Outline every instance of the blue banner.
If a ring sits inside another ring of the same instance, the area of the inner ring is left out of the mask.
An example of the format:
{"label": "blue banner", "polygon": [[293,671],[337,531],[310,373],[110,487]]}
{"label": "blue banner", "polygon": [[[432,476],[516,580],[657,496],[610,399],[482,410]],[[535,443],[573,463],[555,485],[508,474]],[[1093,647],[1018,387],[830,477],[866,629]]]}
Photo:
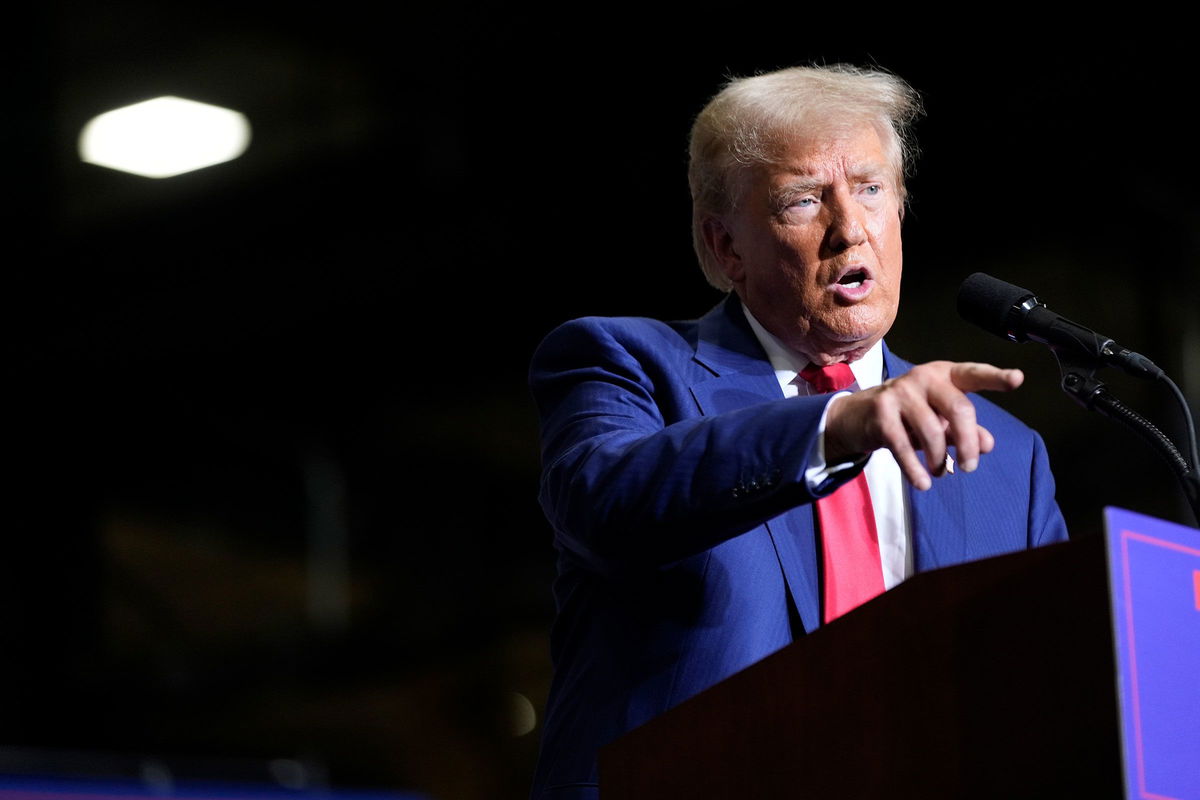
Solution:
{"label": "blue banner", "polygon": [[1116,508],[1105,509],[1111,594],[1118,674],[1126,797],[1142,800],[1200,800],[1200,531]]}

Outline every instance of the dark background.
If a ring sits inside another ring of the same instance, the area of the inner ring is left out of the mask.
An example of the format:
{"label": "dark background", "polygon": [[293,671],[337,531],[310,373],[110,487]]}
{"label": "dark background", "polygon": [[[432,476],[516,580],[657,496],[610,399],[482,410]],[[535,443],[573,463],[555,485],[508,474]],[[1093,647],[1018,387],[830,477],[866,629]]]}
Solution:
{"label": "dark background", "polygon": [[[707,19],[653,23],[631,12],[519,15],[507,9],[374,10],[362,3],[193,7],[140,2],[56,3],[9,22],[4,51],[6,191],[4,284],[5,540],[0,596],[4,643],[0,746],[233,759],[297,758],[325,770],[334,784],[418,789],[438,798],[521,797],[529,781],[538,732],[514,735],[515,692],[541,712],[549,679],[551,536],[536,504],[537,426],[524,375],[532,348],[557,323],[583,314],[696,317],[717,302],[691,256],[684,152],[690,120],[725,77],[812,61],[874,63],[900,73],[924,94],[929,116],[916,130],[924,154],[910,186],[904,301],[891,346],[910,359],[982,359],[1026,369],[1027,386],[1001,401],[1045,434],[1073,536],[1096,533],[1102,502],[1182,521],[1188,519],[1169,472],[1132,436],[1068,401],[1046,350],[1006,344],[962,323],[952,309],[958,282],[979,269],[1033,289],[1055,309],[1155,358],[1194,398],[1200,391],[1194,126],[1188,109],[1197,72],[1186,49],[1157,38],[1153,46],[1004,20],[946,35],[922,27],[776,13],[757,22]],[[92,115],[165,93],[239,109],[251,119],[254,141],[242,159],[159,182],[79,163],[75,139]],[[1178,420],[1163,390],[1113,375],[1109,384],[1127,402],[1174,431]]]}

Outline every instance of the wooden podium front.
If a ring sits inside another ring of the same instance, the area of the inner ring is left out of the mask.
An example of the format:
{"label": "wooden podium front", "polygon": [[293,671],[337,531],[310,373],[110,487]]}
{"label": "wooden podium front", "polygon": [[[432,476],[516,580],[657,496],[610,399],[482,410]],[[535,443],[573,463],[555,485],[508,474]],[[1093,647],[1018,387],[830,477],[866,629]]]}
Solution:
{"label": "wooden podium front", "polygon": [[604,800],[727,798],[1098,798],[1123,797],[1113,629],[1104,537],[1095,537],[917,575],[895,589],[623,736],[600,752],[600,788]]}

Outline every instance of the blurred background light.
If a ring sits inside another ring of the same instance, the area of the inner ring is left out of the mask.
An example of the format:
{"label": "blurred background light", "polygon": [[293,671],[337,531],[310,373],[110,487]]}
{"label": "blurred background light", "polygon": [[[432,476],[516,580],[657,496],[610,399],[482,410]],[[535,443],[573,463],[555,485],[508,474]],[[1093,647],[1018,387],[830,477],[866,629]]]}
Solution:
{"label": "blurred background light", "polygon": [[101,114],[87,123],[81,132],[79,144],[80,156],[83,161],[151,178],[170,177],[234,159],[244,153],[250,141],[250,126],[246,116],[236,111],[174,96],[163,96]]}
{"label": "blurred background light", "polygon": [[513,735],[517,737],[527,735],[535,729],[537,720],[534,706],[526,695],[516,692],[512,692],[510,697],[511,729]]}

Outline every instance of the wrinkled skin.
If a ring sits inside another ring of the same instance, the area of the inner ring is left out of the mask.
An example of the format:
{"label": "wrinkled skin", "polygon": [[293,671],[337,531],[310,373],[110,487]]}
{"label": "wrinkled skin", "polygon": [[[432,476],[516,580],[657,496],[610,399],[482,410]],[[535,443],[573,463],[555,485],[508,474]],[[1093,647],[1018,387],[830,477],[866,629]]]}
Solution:
{"label": "wrinkled skin", "polygon": [[[903,206],[899,180],[874,127],[868,125],[835,134],[792,139],[774,163],[751,168],[742,175],[735,209],[724,215],[712,215],[703,222],[704,239],[745,305],[770,332],[817,365],[856,361],[888,332],[898,311],[903,259],[901,237]],[[995,445],[993,435],[977,423],[967,391],[1013,391],[1024,379],[1020,371],[973,363],[930,362],[880,386],[837,399],[829,408],[825,438],[826,457],[832,460],[885,448],[893,452],[906,478],[919,489],[930,489],[932,476],[945,474],[948,447],[954,446],[961,469],[970,473]],[[920,462],[917,451],[924,451],[930,471]]]}

